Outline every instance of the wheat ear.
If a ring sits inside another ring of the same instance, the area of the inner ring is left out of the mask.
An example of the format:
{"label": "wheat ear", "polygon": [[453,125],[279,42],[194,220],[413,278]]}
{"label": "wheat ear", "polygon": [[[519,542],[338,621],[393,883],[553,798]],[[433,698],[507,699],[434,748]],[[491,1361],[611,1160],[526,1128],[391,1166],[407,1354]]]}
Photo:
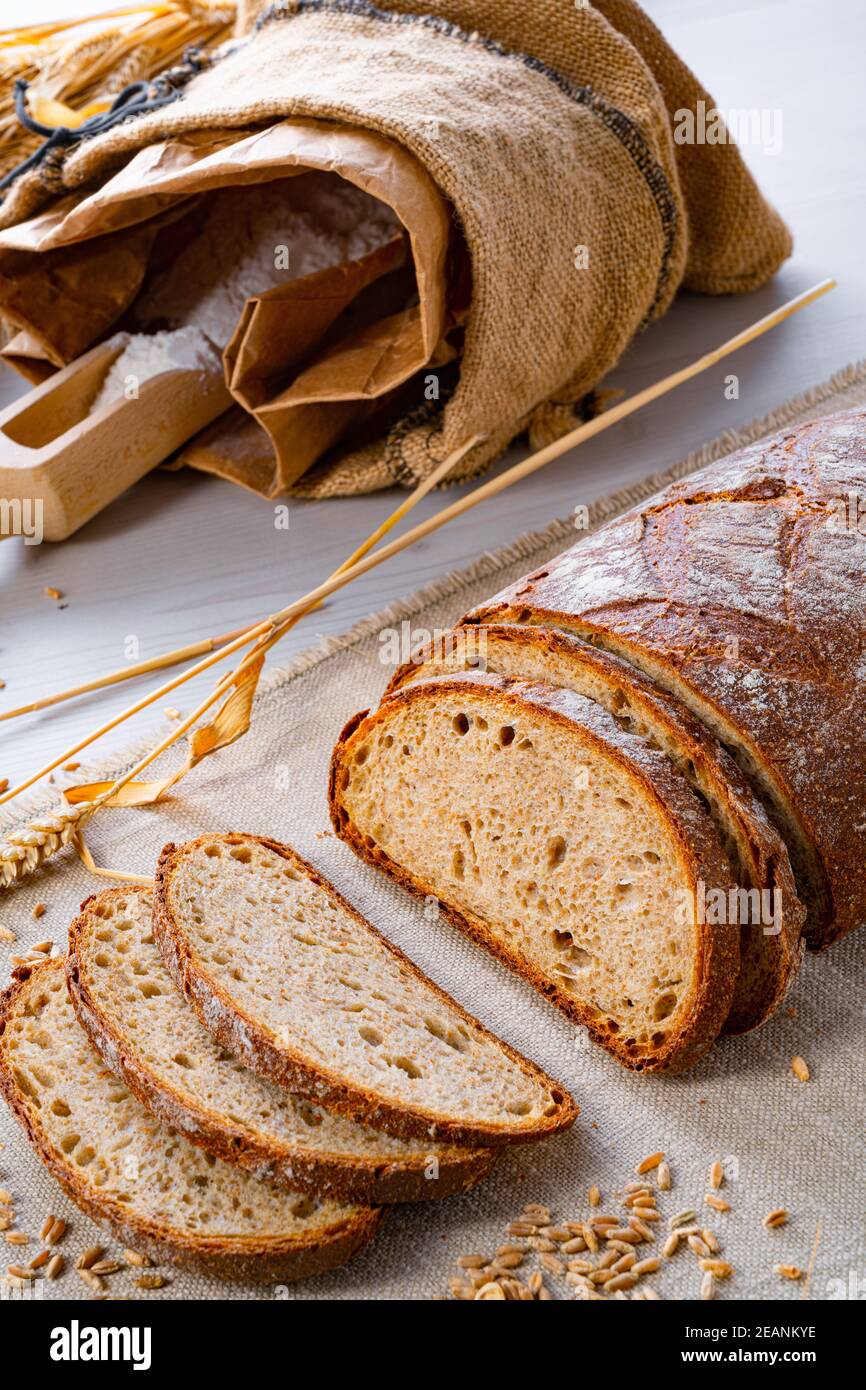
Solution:
{"label": "wheat ear", "polygon": [[74,840],[89,818],[107,798],[107,794],[92,801],[75,806],[61,807],[54,813],[34,819],[21,828],[8,833],[0,846],[0,884],[6,887],[26,877],[40,868],[50,858]]}

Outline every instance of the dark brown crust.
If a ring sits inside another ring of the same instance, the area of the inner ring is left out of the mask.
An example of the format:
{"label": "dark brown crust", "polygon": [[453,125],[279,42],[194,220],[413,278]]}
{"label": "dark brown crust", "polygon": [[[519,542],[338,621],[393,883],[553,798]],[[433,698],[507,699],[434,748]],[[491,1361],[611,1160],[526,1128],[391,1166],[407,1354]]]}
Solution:
{"label": "dark brown crust", "polygon": [[[358,912],[322,875],[288,846],[265,837],[236,834],[202,836],[181,846],[165,845],[158,862],[154,891],[154,935],[173,978],[204,1024],[220,1042],[249,1067],[276,1084],[332,1110],[402,1138],[419,1138],[459,1144],[494,1146],[523,1143],[550,1136],[570,1127],[579,1112],[572,1098],[562,1086],[487,1029],[418,969],[416,965]],[[186,851],[215,840],[228,844],[258,843],[293,863],[418,979],[473,1027],[496,1044],[522,1071],[550,1090],[557,1107],[555,1114],[521,1127],[516,1123],[510,1128],[451,1120],[423,1110],[399,1106],[320,1067],[288,1047],[275,1045],[256,1019],[241,1011],[225,991],[201,969],[173,918],[168,900],[171,875],[178,860]]]}
{"label": "dark brown crust", "polygon": [[[445,667],[458,671],[468,657],[467,631],[473,635],[473,654],[481,642],[487,670],[532,680],[540,677],[520,667],[521,657],[530,647],[545,665],[545,679],[563,684],[554,662],[563,663],[575,681],[583,675],[611,690],[611,703],[627,694],[629,706],[653,727],[660,726],[701,773],[703,783],[725,807],[729,820],[735,824],[748,854],[748,885],[779,892],[783,908],[780,933],[767,937],[760,928],[744,925],[741,930],[741,969],[734,1001],[722,1032],[739,1035],[760,1025],[778,1008],[798,972],[804,948],[801,936],[806,911],[798,896],[785,846],[735,762],[695,718],[626,662],[557,629],[504,624],[489,624],[456,631],[435,649],[432,660],[407,662],[396,671],[386,690],[385,699],[410,682],[423,680]],[[512,658],[511,669],[500,670],[497,653],[504,649]],[[594,700],[591,689],[579,692]]]}
{"label": "dark brown crust", "polygon": [[310,1150],[258,1139],[243,1127],[201,1105],[197,1105],[140,1060],[124,1035],[103,1016],[87,984],[86,937],[92,922],[91,905],[135,893],[150,895],[148,889],[109,889],[83,902],[81,912],[70,927],[66,970],[67,984],[74,1010],[91,1043],[112,1070],[122,1078],[134,1095],[166,1125],[181,1132],[189,1141],[226,1162],[252,1171],[259,1179],[283,1187],[362,1204],[381,1205],[439,1199],[470,1190],[492,1170],[498,1155],[489,1149],[454,1148],[437,1154],[438,1177],[427,1177],[431,1156],[420,1148],[403,1162],[392,1160],[376,1163],[361,1156]]}
{"label": "dark brown crust", "polygon": [[535,711],[566,727],[598,753],[615,761],[635,782],[667,822],[690,880],[730,886],[730,873],[713,826],[686,783],[666,759],[648,749],[641,740],[622,732],[599,706],[594,730],[573,714],[581,698],[564,689],[489,675],[468,674],[438,677],[397,692],[359,725],[351,720],[333,751],[329,781],[329,803],[335,832],[359,855],[419,897],[437,896],[444,914],[453,924],[518,973],[580,1025],[625,1066],[637,1071],[674,1073],[691,1067],[713,1044],[730,1009],[739,962],[739,936],[727,928],[704,925],[700,931],[695,990],[681,1027],[657,1053],[635,1060],[616,1037],[597,1022],[594,1016],[526,960],[499,940],[487,922],[442,900],[431,887],[357,834],[341,801],[346,764],[355,738],[365,738],[376,724],[386,722],[397,707],[418,701],[434,701],[445,693],[459,693],[462,699],[499,700],[512,707],[530,702]]}
{"label": "dark brown crust", "polygon": [[[855,410],[776,435],[694,475],[584,539],[571,550],[471,612],[467,622],[514,622],[562,626],[619,654],[670,691],[708,726],[717,720],[763,772],[812,855],[812,885],[798,865],[792,834],[782,824],[804,900],[811,899],[806,935],[809,946],[820,950],[866,920],[866,835],[863,730],[866,725],[866,629],[862,599],[866,584],[866,547],[856,529],[838,520],[840,505],[866,494],[866,413]],[[772,815],[767,793],[757,790]]]}
{"label": "dark brown crust", "polygon": [[63,959],[55,958],[16,970],[12,983],[0,996],[0,1089],[38,1156],[72,1201],[96,1222],[114,1233],[124,1246],[138,1250],[156,1262],[198,1268],[219,1277],[249,1281],[295,1281],[338,1268],[374,1236],[384,1216],[384,1209],[362,1208],[358,1214],[323,1231],[320,1236],[258,1238],[192,1237],[166,1226],[136,1217],[132,1211],[104,1194],[96,1194],[73,1164],[58,1152],[45,1133],[35,1111],[17,1085],[5,1057],[4,1037],[6,1024],[26,992],[29,982],[46,974],[64,971]]}

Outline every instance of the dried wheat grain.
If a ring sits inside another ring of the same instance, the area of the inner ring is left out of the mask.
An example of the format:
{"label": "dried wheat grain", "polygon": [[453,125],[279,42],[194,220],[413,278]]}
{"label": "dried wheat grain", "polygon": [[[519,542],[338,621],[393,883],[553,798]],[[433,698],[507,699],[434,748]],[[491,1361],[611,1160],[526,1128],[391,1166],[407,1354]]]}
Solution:
{"label": "dried wheat grain", "polygon": [[636,1167],[635,1172],[639,1176],[651,1171],[659,1166],[666,1156],[664,1151],[659,1151],[645,1157]]}
{"label": "dried wheat grain", "polygon": [[[474,1301],[482,1301],[495,1300],[504,1301],[506,1296],[504,1290],[496,1282],[490,1282],[478,1290],[474,1295]],[[136,1281],[137,1285],[141,1288],[141,1281]]]}
{"label": "dried wheat grain", "polygon": [[713,1209],[719,1212],[725,1213],[731,1211],[731,1204],[715,1193],[711,1192],[705,1195],[705,1203]]}
{"label": "dried wheat grain", "polygon": [[789,1214],[787,1210],[783,1208],[777,1208],[768,1213],[763,1221],[763,1225],[769,1229],[774,1229],[785,1225],[789,1219]]}

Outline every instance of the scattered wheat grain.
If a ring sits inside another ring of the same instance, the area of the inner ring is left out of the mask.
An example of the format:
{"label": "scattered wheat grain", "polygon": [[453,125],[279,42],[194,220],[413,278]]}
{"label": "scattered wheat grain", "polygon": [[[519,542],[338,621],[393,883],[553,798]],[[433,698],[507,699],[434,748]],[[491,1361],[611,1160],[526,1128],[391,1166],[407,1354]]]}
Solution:
{"label": "scattered wheat grain", "polygon": [[123,1257],[128,1266],[137,1267],[150,1267],[150,1261],[147,1256],[131,1249],[125,1249],[123,1252]]}
{"label": "scattered wheat grain", "polygon": [[635,1170],[636,1174],[640,1176],[658,1167],[661,1162],[665,1160],[665,1155],[664,1151],[659,1151],[645,1157],[637,1166]]}
{"label": "scattered wheat grain", "polygon": [[89,1269],[103,1256],[105,1252],[103,1247],[96,1245],[87,1249],[78,1256],[75,1261],[75,1268],[80,1271]]}
{"label": "scattered wheat grain", "polygon": [[774,1229],[785,1225],[789,1219],[789,1214],[787,1210],[783,1208],[777,1208],[768,1213],[763,1221],[763,1225],[769,1229]]}
{"label": "scattered wheat grain", "polygon": [[606,1285],[606,1291],[611,1292],[624,1291],[632,1288],[638,1283],[638,1277],[632,1272],[627,1271],[622,1273],[616,1274],[613,1277]]}
{"label": "scattered wheat grain", "polygon": [[50,1246],[54,1246],[61,1240],[67,1229],[67,1224],[65,1220],[57,1218],[45,1237],[46,1243]]}

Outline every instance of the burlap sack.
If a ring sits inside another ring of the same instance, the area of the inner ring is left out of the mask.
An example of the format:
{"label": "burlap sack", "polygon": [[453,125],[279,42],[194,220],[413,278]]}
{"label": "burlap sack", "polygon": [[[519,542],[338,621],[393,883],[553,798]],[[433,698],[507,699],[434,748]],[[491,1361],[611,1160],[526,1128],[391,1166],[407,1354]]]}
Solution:
{"label": "burlap sack", "polygon": [[453,386],[401,418],[382,439],[328,461],[300,486],[318,496],[416,481],[473,435],[485,438],[461,463],[459,476],[473,475],[526,427],[537,441],[569,429],[576,403],[609,371],[637,330],[664,311],[681,283],[712,291],[751,289],[769,276],[790,251],[789,233],[760,196],[733,146],[676,147],[670,111],[705,95],[630,0],[573,6],[547,0],[429,0],[420,12],[412,0],[387,0],[377,9],[365,0],[282,0],[255,19],[249,7],[241,22],[248,35],[215,54],[212,65],[181,87],[174,102],[78,144],[68,156],[17,187],[2,210],[7,218],[30,211],[40,193],[76,190],[103,179],[137,149],[182,131],[256,125],[284,116],[324,118],[379,131],[413,153],[451,203],[470,252],[473,284],[460,368]]}

